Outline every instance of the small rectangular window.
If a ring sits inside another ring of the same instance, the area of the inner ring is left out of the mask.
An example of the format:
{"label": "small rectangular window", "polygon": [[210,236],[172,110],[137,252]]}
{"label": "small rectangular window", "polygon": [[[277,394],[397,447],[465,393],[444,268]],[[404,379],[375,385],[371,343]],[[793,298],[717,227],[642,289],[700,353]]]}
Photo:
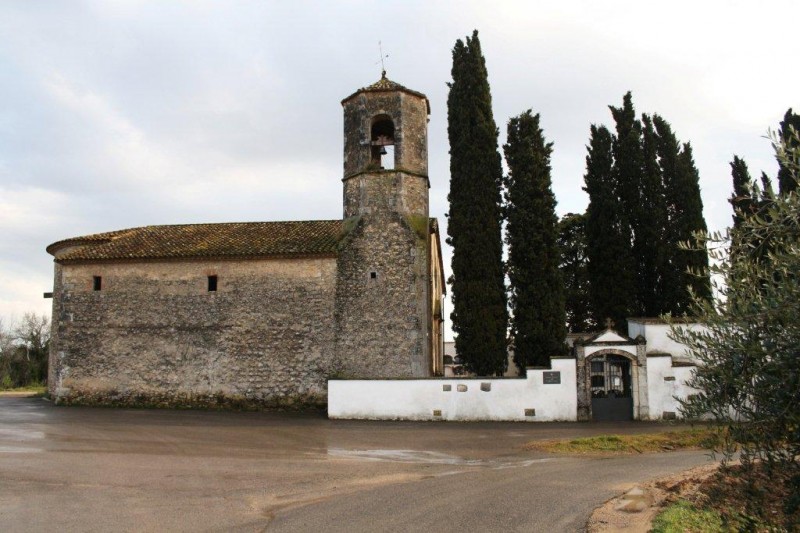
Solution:
{"label": "small rectangular window", "polygon": [[102,288],[102,280],[101,276],[93,276],[93,290],[96,291],[100,291]]}
{"label": "small rectangular window", "polygon": [[208,276],[208,290],[209,292],[213,292],[217,291],[218,277],[215,275],[212,275]]}

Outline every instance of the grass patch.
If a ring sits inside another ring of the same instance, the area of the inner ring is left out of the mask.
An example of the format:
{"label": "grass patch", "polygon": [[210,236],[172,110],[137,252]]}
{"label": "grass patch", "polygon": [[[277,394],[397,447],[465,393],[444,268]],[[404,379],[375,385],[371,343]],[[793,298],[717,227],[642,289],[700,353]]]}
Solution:
{"label": "grass patch", "polygon": [[672,451],[682,449],[709,449],[713,448],[718,439],[715,429],[693,429],[691,430],[631,435],[605,435],[567,440],[535,441],[527,444],[525,449],[534,449],[552,453],[579,454],[627,454]]}
{"label": "grass patch", "polygon": [[717,511],[700,509],[685,500],[680,500],[666,507],[653,521],[651,533],[681,533],[685,532],[700,533],[714,533],[728,531],[730,530],[723,527],[722,517]]}
{"label": "grass patch", "polygon": [[0,393],[28,393],[34,396],[39,397],[44,396],[47,391],[46,385],[40,384],[32,384],[28,385],[14,388],[6,388],[0,389]]}

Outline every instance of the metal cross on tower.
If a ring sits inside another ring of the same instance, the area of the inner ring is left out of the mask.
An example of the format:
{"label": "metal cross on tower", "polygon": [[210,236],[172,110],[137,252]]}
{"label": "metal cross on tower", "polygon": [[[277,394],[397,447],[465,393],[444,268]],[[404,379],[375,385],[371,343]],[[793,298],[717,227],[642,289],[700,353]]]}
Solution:
{"label": "metal cross on tower", "polygon": [[379,62],[381,65],[382,73],[382,77],[385,78],[386,76],[386,72],[385,68],[384,59],[389,57],[389,54],[384,54],[382,50],[382,44],[380,40],[379,43],[379,59],[375,64],[376,66]]}

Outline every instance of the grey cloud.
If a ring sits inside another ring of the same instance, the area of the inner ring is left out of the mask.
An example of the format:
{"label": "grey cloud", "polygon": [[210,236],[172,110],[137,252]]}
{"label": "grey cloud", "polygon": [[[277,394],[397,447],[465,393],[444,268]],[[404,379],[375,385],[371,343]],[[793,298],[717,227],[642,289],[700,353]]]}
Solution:
{"label": "grey cloud", "polygon": [[[783,101],[773,84],[763,83],[746,97],[774,101],[775,109],[754,132],[761,115],[737,122],[729,102],[707,93],[697,76],[699,63],[716,76],[716,87],[737,79],[738,73],[714,70],[714,61],[727,49],[753,48],[741,72],[786,64],[787,37],[791,6],[761,7],[757,19],[774,21],[769,45],[762,32],[717,32],[711,25],[707,42],[695,23],[677,46],[669,41],[670,29],[652,18],[670,18],[673,9],[654,12],[636,1],[609,9],[592,3],[564,2],[554,5],[471,2],[210,2],[17,2],[0,4],[0,194],[21,204],[0,214],[0,280],[20,279],[49,280],[51,260],[42,250],[52,241],[80,234],[150,224],[215,221],[335,218],[341,215],[341,98],[379,78],[377,40],[390,55],[386,66],[392,79],[429,95],[432,107],[429,135],[432,216],[444,217],[449,178],[446,101],[452,45],[477,27],[481,31],[502,143],[507,119],[529,108],[540,113],[548,140],[554,141],[553,178],[560,212],[583,210],[588,200],[580,189],[590,123],[612,123],[606,105],[618,105],[625,91],[632,88],[638,111],[663,113],[683,139],[693,141],[710,227],[719,228],[731,219],[724,202],[730,190],[727,163],[734,151],[752,161],[753,174],[774,168],[763,133],[788,106],[800,107],[800,102]],[[40,306],[40,292],[2,282],[0,289],[0,316]],[[726,20],[745,30],[754,16],[745,5],[726,9]],[[798,73],[785,71],[781,83],[798,87]],[[662,39],[648,44],[649,33]],[[754,107],[751,99],[736,104]]]}

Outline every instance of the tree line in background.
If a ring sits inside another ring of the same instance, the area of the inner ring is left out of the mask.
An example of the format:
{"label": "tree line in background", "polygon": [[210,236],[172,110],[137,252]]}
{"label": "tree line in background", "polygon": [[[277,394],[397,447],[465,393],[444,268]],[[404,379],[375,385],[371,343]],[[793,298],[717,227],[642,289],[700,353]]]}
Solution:
{"label": "tree line in background", "polygon": [[[735,230],[740,228],[745,220],[755,214],[766,213],[766,208],[772,201],[775,195],[771,178],[763,171],[760,177],[761,186],[750,176],[746,162],[741,158],[735,155],[730,164],[732,172],[733,194],[729,200],[734,210],[733,222]],[[792,130],[800,132],[800,115],[794,113],[790,107],[784,115],[783,120],[779,123],[778,140],[786,153],[794,153],[798,146],[798,141],[796,136],[792,134]],[[779,154],[777,158],[779,167],[777,177],[779,195],[784,196],[796,191],[798,184],[786,159]]]}
{"label": "tree line in background", "polygon": [[[556,200],[552,191],[550,171],[551,144],[545,140],[538,115],[529,110],[509,120],[504,154],[509,174],[503,174],[486,67],[477,31],[470,37],[457,41],[453,50],[452,80],[448,97],[448,132],[450,143],[450,183],[447,243],[453,247],[451,286],[454,310],[451,315],[457,351],[468,370],[482,376],[506,371],[508,338],[512,338],[515,363],[523,374],[526,366],[547,366],[550,357],[564,352],[566,332],[591,331],[610,318],[622,329],[628,316],[682,315],[690,311],[693,294],[707,299],[711,296],[706,252],[679,248],[678,243],[692,240],[695,232],[706,232],[697,172],[690,143],[680,143],[668,122],[658,115],[636,117],[630,92],[625,95],[622,107],[610,107],[616,126],[613,134],[604,126],[591,126],[584,188],[590,199],[586,214],[568,214],[559,222],[555,212]],[[503,242],[509,255],[503,260]]]}
{"label": "tree line in background", "polygon": [[44,315],[39,315],[32,313],[26,313],[19,322],[14,325],[5,324],[0,318],[0,390],[35,385],[43,385],[47,379],[48,359],[50,335],[50,328],[49,319]]}
{"label": "tree line in background", "polygon": [[[559,229],[563,248],[562,267],[567,272],[568,320],[570,332],[582,332],[597,328],[609,317],[624,331],[626,317],[635,316],[686,315],[691,309],[693,294],[705,299],[711,298],[707,253],[703,250],[680,248],[679,243],[692,241],[695,234],[707,232],[699,186],[699,175],[694,162],[690,143],[680,143],[667,120],[657,114],[636,116],[630,91],[624,97],[622,107],[609,106],[616,126],[614,134],[604,126],[592,126],[586,161],[585,190],[589,196],[589,204],[585,215],[569,214],[562,219]],[[575,253],[583,245],[585,254]]]}

